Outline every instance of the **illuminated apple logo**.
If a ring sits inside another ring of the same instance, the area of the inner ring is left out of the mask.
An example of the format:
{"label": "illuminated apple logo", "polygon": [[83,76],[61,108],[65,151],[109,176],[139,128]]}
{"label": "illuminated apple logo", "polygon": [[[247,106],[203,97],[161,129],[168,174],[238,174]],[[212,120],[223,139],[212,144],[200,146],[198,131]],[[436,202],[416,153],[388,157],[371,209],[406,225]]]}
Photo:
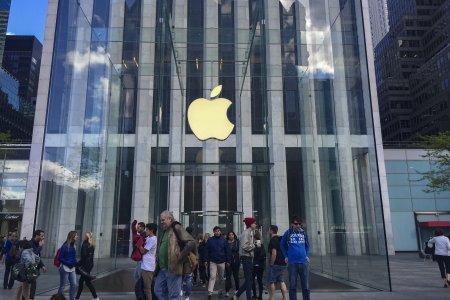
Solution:
{"label": "illuminated apple logo", "polygon": [[[198,98],[191,103],[188,109],[188,122],[195,136],[201,141],[213,138],[220,140],[226,140],[233,130],[234,126],[227,117],[227,110],[232,103],[230,100],[223,98],[212,99],[210,100],[202,98]],[[210,98],[213,98],[219,95],[222,89],[222,85],[219,85],[211,91]]]}

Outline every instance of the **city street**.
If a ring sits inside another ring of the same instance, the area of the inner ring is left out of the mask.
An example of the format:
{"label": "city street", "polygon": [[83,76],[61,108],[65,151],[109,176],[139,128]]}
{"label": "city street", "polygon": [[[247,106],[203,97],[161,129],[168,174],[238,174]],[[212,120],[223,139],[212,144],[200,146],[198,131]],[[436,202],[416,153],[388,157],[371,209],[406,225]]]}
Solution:
{"label": "city street", "polygon": [[[401,300],[412,299],[419,299],[446,300],[450,299],[450,288],[444,288],[439,275],[439,271],[436,263],[420,259],[416,253],[402,253],[390,258],[390,262],[392,275],[393,292],[378,291],[370,290],[366,288],[346,290],[321,289],[312,291],[311,299],[318,300],[332,299],[345,300],[350,298],[365,299]],[[135,298],[133,293],[115,293],[99,292],[99,298],[103,300],[116,299],[126,300]],[[0,299],[14,299],[15,289],[11,290],[6,290],[0,289]],[[191,299],[206,299],[206,289],[203,291],[197,290],[193,292]],[[43,293],[34,299],[38,300],[48,300],[55,291],[51,290]],[[57,283],[58,278],[45,274],[38,279],[41,284],[50,279],[55,283]],[[81,299],[85,300],[92,299],[86,287]],[[278,292],[275,299],[281,299],[281,294]],[[0,274],[3,274],[3,264],[0,268]],[[301,293],[298,293],[298,299],[301,299]],[[268,299],[268,294],[262,298]],[[244,299],[243,295],[240,299]]]}

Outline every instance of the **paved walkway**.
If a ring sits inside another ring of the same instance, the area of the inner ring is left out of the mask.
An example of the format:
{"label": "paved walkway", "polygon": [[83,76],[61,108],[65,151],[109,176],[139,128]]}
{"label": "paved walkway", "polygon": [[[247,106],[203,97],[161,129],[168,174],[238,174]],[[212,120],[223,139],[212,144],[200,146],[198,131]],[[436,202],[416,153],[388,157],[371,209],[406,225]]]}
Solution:
{"label": "paved walkway", "polygon": [[[450,288],[444,288],[439,272],[437,264],[429,261],[424,262],[416,253],[402,253],[390,258],[393,292],[386,292],[374,291],[369,289],[337,290],[313,290],[311,294],[311,299],[316,300],[327,300],[332,299],[341,300],[346,300],[354,298],[360,299],[405,300],[413,299],[450,300]],[[135,299],[134,294],[130,293],[99,293],[100,299],[105,300],[121,299],[122,300]],[[12,290],[6,290],[0,289],[0,300],[7,300],[14,299],[15,288]],[[191,294],[191,300],[202,299],[206,299],[206,292],[198,291]],[[35,300],[48,300],[53,292],[47,292],[36,297]],[[57,280],[52,276],[48,275],[44,275],[39,278],[40,282],[48,284],[47,279]],[[87,300],[92,298],[89,293],[84,293],[80,299]],[[0,266],[0,278],[3,279],[3,274],[4,266]],[[278,291],[275,299],[281,299],[281,295]],[[300,292],[297,299],[302,299]],[[262,298],[268,299],[268,294]],[[240,299],[245,299],[242,295]]]}

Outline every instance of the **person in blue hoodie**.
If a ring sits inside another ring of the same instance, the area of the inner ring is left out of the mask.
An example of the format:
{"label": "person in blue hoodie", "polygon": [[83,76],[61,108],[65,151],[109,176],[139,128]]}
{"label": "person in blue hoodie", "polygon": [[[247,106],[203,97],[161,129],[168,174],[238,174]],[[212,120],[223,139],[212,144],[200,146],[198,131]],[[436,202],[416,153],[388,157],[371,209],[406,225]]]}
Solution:
{"label": "person in blue hoodie", "polygon": [[209,266],[210,270],[210,277],[208,287],[208,299],[211,299],[214,289],[215,282],[217,277],[220,288],[219,291],[219,295],[222,296],[223,292],[222,288],[224,275],[225,275],[225,267],[228,266],[231,260],[231,255],[227,240],[222,236],[221,229],[219,226],[215,226],[213,230],[214,234],[207,242],[205,251],[206,261]]}
{"label": "person in blue hoodie", "polygon": [[285,261],[288,266],[289,282],[289,300],[297,300],[296,291],[298,275],[301,282],[303,300],[310,300],[309,275],[309,243],[307,235],[302,228],[302,219],[298,216],[293,216],[291,219],[291,226],[284,234],[281,240],[281,248]]}
{"label": "person in blue hoodie", "polygon": [[59,266],[60,280],[60,285],[58,291],[59,294],[63,294],[67,278],[69,279],[70,287],[70,300],[75,300],[76,282],[76,277],[75,268],[77,263],[76,254],[76,248],[75,244],[78,238],[77,231],[69,231],[66,242],[64,242],[60,249],[59,256],[60,268]]}

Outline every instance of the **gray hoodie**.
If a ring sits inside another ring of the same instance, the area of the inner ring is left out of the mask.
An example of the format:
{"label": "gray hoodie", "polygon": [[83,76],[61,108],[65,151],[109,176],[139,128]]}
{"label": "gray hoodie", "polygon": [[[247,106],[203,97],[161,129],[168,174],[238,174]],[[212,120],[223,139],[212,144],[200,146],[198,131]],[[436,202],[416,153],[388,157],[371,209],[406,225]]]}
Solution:
{"label": "gray hoodie", "polygon": [[240,247],[239,252],[240,256],[251,257],[251,259],[254,255],[254,247],[255,249],[254,240],[254,229],[253,231],[250,227],[245,230],[242,233],[240,237]]}

